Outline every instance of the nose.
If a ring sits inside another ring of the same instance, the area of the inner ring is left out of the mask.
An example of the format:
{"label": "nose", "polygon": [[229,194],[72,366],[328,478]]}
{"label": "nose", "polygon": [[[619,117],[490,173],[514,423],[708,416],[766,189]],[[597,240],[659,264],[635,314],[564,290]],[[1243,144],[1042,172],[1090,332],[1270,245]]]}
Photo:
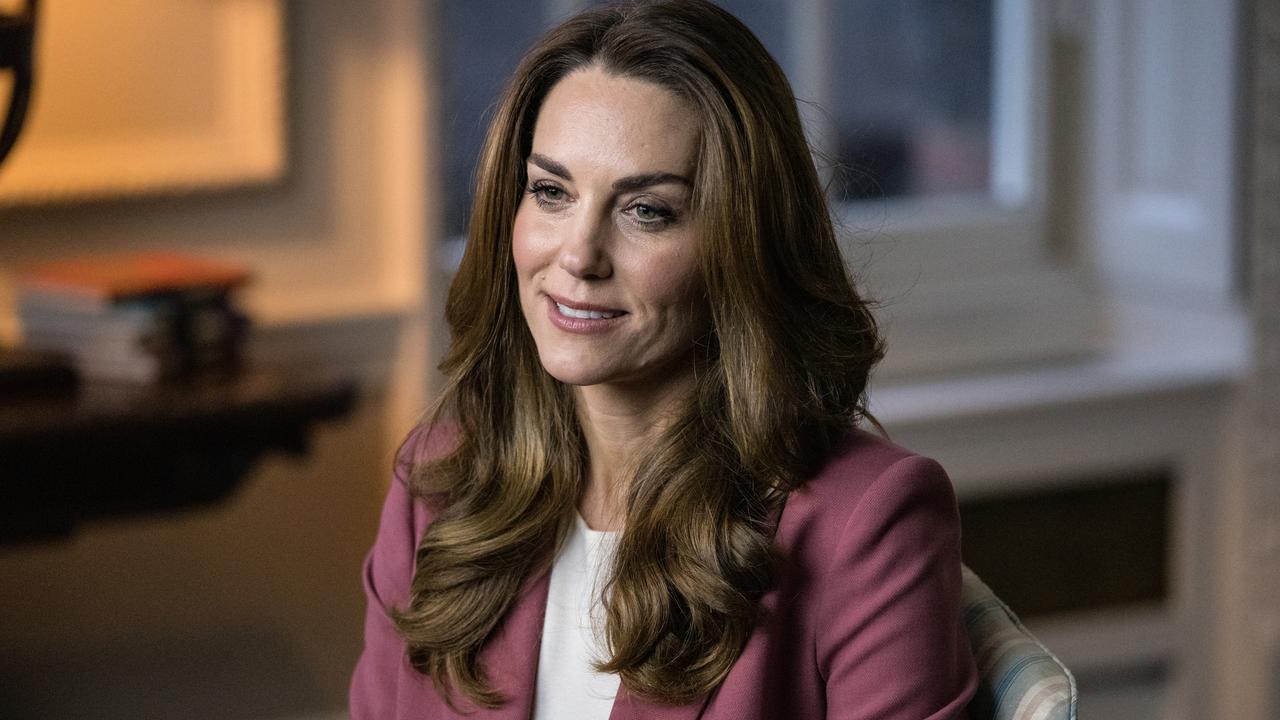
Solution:
{"label": "nose", "polygon": [[609,226],[607,212],[593,212],[585,211],[579,213],[565,228],[566,235],[561,245],[558,260],[561,267],[575,277],[582,279],[601,279],[609,277],[612,271],[609,255]]}

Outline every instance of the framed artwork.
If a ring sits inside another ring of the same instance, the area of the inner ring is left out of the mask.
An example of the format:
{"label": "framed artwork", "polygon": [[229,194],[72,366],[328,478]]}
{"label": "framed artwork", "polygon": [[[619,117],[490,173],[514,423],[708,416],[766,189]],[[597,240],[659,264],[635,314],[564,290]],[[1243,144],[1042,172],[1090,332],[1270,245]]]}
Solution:
{"label": "framed artwork", "polygon": [[34,92],[23,133],[0,171],[0,205],[24,205],[154,194],[167,194],[268,183],[282,178],[287,162],[286,138],[283,0],[115,0],[101,3],[78,0],[41,0],[37,17]]}

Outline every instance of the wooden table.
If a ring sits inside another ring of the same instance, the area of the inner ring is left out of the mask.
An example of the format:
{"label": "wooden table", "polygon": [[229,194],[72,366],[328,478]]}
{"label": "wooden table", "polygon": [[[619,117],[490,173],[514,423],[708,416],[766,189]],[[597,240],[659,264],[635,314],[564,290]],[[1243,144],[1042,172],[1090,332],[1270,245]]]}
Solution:
{"label": "wooden table", "polygon": [[168,511],[216,502],[232,494],[254,462],[269,450],[305,454],[312,423],[346,416],[356,403],[356,382],[333,373],[299,368],[259,368],[229,378],[147,387],[88,382],[73,394],[58,398],[7,399],[0,403],[0,542],[12,542],[67,535],[83,520]]}

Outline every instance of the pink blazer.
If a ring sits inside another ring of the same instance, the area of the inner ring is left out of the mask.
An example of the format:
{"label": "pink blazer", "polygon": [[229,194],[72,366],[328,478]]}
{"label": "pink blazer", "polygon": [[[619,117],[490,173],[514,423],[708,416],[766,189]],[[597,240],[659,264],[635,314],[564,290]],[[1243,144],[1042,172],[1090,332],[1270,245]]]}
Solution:
{"label": "pink blazer", "polygon": [[[977,684],[977,674],[960,615],[959,521],[952,487],[940,465],[859,430],[816,476],[789,497],[779,520],[775,541],[785,556],[776,587],[762,598],[762,619],[721,687],[693,703],[672,706],[648,701],[620,688],[609,720],[648,718],[659,720],[801,718],[914,720],[962,717]],[[463,699],[465,716],[451,711],[426,678],[413,670],[385,610],[407,604],[417,541],[432,520],[431,510],[409,496],[404,482],[412,464],[443,451],[438,440],[419,430],[410,436],[400,452],[375,543],[364,565],[364,583],[368,598],[364,650],[353,675],[349,702],[352,720],[463,718],[527,720],[531,716],[548,582],[546,573],[525,583],[521,596],[481,653],[490,681],[509,699],[497,710],[476,709]]]}

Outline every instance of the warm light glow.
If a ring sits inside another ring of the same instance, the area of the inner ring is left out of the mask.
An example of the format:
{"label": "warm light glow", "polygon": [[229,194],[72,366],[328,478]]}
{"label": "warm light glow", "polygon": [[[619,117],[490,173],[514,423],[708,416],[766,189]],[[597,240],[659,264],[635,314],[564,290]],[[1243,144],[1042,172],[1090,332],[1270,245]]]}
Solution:
{"label": "warm light glow", "polygon": [[14,73],[10,70],[4,70],[0,72],[0,122],[2,122],[4,115],[7,111],[12,98],[14,79]]}
{"label": "warm light glow", "polygon": [[278,177],[283,167],[283,109],[281,91],[282,0],[115,0],[101,3],[72,0],[47,0],[39,5],[32,100],[21,139],[0,171],[0,202],[141,193],[151,189],[188,189],[269,180]]}
{"label": "warm light glow", "polygon": [[215,121],[220,99],[207,91],[218,84],[209,58],[216,57],[215,36],[202,29],[221,21],[215,3],[193,1],[156,3],[152,0],[118,0],[109,3],[53,2],[41,3],[36,64],[39,80],[28,131],[30,142],[46,142],[51,138],[69,139],[76,136],[163,132]]}

